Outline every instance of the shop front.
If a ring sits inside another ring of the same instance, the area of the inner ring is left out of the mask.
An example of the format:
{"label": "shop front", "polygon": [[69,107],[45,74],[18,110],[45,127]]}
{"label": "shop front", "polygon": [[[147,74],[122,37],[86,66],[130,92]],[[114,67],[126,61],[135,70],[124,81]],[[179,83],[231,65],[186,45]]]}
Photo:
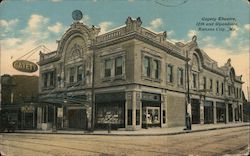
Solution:
{"label": "shop front", "polygon": [[161,125],[161,98],[160,94],[148,93],[143,92],[142,95],[142,126],[143,128],[154,127],[160,127]]}
{"label": "shop front", "polygon": [[107,127],[110,123],[112,129],[125,128],[125,92],[118,92],[114,93],[102,93],[96,94],[96,126],[94,126],[98,129],[107,129]]}
{"label": "shop front", "polygon": [[213,115],[214,117],[213,108],[213,102],[211,101],[206,101],[204,105],[204,124],[210,124],[214,122],[214,120]]}
{"label": "shop front", "polygon": [[216,102],[216,109],[217,123],[227,122],[226,121],[226,108],[225,103],[220,102]]}
{"label": "shop front", "polygon": [[191,99],[191,103],[192,115],[192,124],[199,124],[200,122],[200,104],[199,99]]}

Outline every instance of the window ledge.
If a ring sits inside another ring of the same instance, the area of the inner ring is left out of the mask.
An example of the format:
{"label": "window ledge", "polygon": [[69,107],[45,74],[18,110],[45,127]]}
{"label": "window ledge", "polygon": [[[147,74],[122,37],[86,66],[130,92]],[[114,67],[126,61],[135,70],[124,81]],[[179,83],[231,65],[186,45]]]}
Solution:
{"label": "window ledge", "polygon": [[142,79],[153,82],[156,82],[159,83],[163,81],[160,79],[151,78],[151,77],[142,76]]}
{"label": "window ledge", "polygon": [[55,88],[55,86],[50,86],[46,87],[42,87],[43,92],[44,91],[47,90],[51,90]]}

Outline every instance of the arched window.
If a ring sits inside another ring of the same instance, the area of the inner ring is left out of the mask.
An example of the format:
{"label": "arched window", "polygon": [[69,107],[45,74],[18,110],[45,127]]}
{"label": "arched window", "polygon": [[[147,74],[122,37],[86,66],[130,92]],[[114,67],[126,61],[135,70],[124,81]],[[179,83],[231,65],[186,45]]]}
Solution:
{"label": "arched window", "polygon": [[193,54],[192,61],[192,70],[197,71],[199,71],[199,60],[196,54]]}

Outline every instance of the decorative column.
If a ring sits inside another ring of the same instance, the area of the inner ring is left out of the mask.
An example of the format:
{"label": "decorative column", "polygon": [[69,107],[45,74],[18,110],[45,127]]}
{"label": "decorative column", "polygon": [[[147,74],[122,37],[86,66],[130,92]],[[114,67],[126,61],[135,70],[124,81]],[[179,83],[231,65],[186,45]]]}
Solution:
{"label": "decorative column", "polygon": [[[166,118],[167,113],[166,112],[167,112],[166,107],[167,109],[167,97],[166,93],[162,93],[161,96],[161,127],[166,127],[167,123],[167,116]],[[163,115],[163,111],[165,111],[165,117]],[[165,119],[165,124],[164,122]]]}
{"label": "decorative column", "polygon": [[228,109],[229,106],[227,101],[225,104],[226,111],[225,112],[225,123],[229,123],[229,107]]}
{"label": "decorative column", "polygon": [[244,120],[243,117],[243,104],[240,104],[241,117],[241,122],[245,121]]}
{"label": "decorative column", "polygon": [[214,119],[213,123],[216,124],[217,122],[217,114],[216,103],[217,102],[213,101],[213,121]]}
{"label": "decorative column", "polygon": [[232,106],[232,110],[233,118],[232,122],[235,122],[235,106],[233,102]]}
{"label": "decorative column", "polygon": [[132,130],[136,130],[136,93],[134,90],[132,93]]}
{"label": "decorative column", "polygon": [[200,95],[200,124],[204,124],[204,104],[205,102],[204,95]]}
{"label": "decorative column", "polygon": [[133,92],[131,91],[126,91],[126,96],[125,111],[124,109],[125,113],[125,127],[127,130],[131,130],[132,128],[132,123],[131,119],[132,121],[132,116],[130,116],[134,113],[131,113],[132,111],[133,95]]}

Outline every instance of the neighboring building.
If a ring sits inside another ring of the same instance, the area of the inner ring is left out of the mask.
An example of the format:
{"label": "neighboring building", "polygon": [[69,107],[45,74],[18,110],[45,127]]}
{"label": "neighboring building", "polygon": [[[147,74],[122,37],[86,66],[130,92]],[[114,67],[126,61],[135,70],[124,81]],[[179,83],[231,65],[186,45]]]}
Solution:
{"label": "neighboring building", "polygon": [[[127,130],[134,130],[154,126],[164,127],[179,126],[185,126],[185,122],[186,106],[188,98],[188,83],[192,110],[192,124],[204,124],[224,122],[224,123],[242,121],[242,81],[241,76],[236,75],[230,60],[222,67],[218,67],[216,62],[209,57],[198,45],[196,35],[189,43],[174,43],[168,40],[166,32],[160,33],[156,33],[142,27],[142,22],[140,18],[134,19],[128,17],[125,23],[126,25],[101,35],[98,35],[100,29],[94,27],[90,28],[82,23],[78,22],[74,22],[58,42],[58,47],[56,51],[46,54],[41,53],[39,63],[40,67],[39,90],[41,103],[42,101],[44,106],[38,109],[38,121],[41,129],[43,122],[45,127],[49,127],[54,123],[59,128],[71,128],[86,129],[90,128],[91,122],[92,105],[91,102],[93,100],[95,104],[95,128],[105,128],[107,123],[111,122],[113,127],[124,128]],[[92,100],[92,91],[95,95]],[[189,76],[189,83],[186,81]]]}
{"label": "neighboring building", "polygon": [[36,128],[36,106],[38,103],[38,77],[36,76],[15,75],[11,76],[6,74],[1,76],[1,110],[1,117],[6,118],[10,121],[15,121],[16,125],[16,128],[21,129],[31,129]]}

